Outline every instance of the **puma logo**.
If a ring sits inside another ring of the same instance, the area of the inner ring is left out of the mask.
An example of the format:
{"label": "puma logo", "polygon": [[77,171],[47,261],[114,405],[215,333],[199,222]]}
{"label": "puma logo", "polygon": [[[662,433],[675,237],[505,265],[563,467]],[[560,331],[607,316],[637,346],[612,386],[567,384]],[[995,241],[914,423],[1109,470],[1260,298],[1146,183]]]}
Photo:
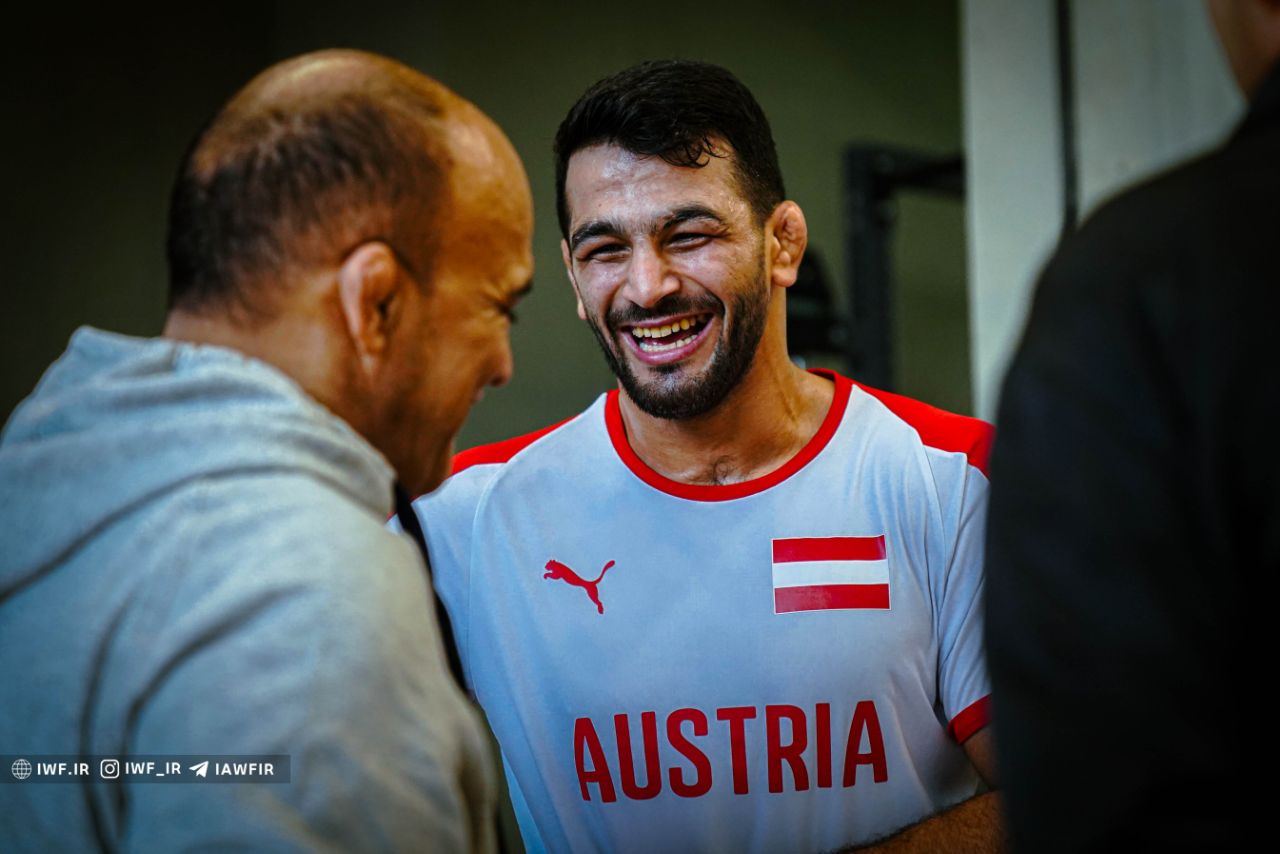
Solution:
{"label": "puma logo", "polygon": [[599,614],[604,614],[604,608],[598,594],[598,586],[607,571],[614,565],[616,561],[611,560],[604,565],[599,576],[593,581],[583,579],[571,568],[555,560],[549,560],[545,566],[544,579],[562,580],[571,585],[583,588],[591,600],[596,606]]}

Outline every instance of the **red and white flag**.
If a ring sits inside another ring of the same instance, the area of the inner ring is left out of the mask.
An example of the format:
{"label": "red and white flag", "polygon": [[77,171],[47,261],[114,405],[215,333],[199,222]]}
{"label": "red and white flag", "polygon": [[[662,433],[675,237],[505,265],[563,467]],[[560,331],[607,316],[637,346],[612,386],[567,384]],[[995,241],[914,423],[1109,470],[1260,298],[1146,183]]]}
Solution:
{"label": "red and white flag", "polygon": [[884,535],[869,537],[776,538],[772,542],[772,573],[775,613],[841,609],[890,609],[889,574]]}

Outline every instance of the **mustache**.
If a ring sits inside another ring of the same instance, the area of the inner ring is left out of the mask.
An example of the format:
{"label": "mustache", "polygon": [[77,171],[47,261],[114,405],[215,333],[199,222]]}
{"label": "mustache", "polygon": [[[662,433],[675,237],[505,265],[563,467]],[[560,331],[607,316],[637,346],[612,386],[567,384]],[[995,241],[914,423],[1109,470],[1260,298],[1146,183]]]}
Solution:
{"label": "mustache", "polygon": [[649,308],[633,305],[611,310],[606,317],[606,321],[610,328],[614,329],[624,325],[633,325],[676,314],[703,313],[721,314],[723,310],[723,302],[710,295],[696,298],[681,294],[671,294]]}

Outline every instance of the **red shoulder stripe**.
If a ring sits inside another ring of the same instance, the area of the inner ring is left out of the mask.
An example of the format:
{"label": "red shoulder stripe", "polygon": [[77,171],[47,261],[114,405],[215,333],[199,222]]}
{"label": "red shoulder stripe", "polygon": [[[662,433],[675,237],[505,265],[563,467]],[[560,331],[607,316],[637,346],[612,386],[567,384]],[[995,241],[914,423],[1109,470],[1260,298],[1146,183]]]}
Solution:
{"label": "red shoulder stripe", "polygon": [[454,456],[451,475],[455,475],[474,465],[486,464],[505,463],[530,444],[560,427],[572,419],[570,418],[533,432],[498,442],[479,446],[460,452]]}
{"label": "red shoulder stripe", "polygon": [[957,743],[962,743],[974,734],[989,725],[991,717],[991,699],[989,695],[976,701],[957,714],[950,723],[948,730]]}
{"label": "red shoulder stripe", "polygon": [[896,415],[916,430],[925,445],[944,451],[965,453],[970,463],[988,476],[988,463],[995,427],[979,419],[952,413],[904,396],[871,388],[855,381],[855,385],[880,401]]}

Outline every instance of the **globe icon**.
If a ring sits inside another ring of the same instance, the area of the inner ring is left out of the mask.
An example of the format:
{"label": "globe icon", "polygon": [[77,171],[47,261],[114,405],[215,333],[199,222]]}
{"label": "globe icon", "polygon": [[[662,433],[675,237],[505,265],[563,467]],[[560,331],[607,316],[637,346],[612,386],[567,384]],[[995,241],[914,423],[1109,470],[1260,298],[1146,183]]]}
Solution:
{"label": "globe icon", "polygon": [[24,780],[30,777],[32,770],[32,766],[29,761],[24,758],[19,758],[12,763],[11,768],[11,773],[19,780]]}

